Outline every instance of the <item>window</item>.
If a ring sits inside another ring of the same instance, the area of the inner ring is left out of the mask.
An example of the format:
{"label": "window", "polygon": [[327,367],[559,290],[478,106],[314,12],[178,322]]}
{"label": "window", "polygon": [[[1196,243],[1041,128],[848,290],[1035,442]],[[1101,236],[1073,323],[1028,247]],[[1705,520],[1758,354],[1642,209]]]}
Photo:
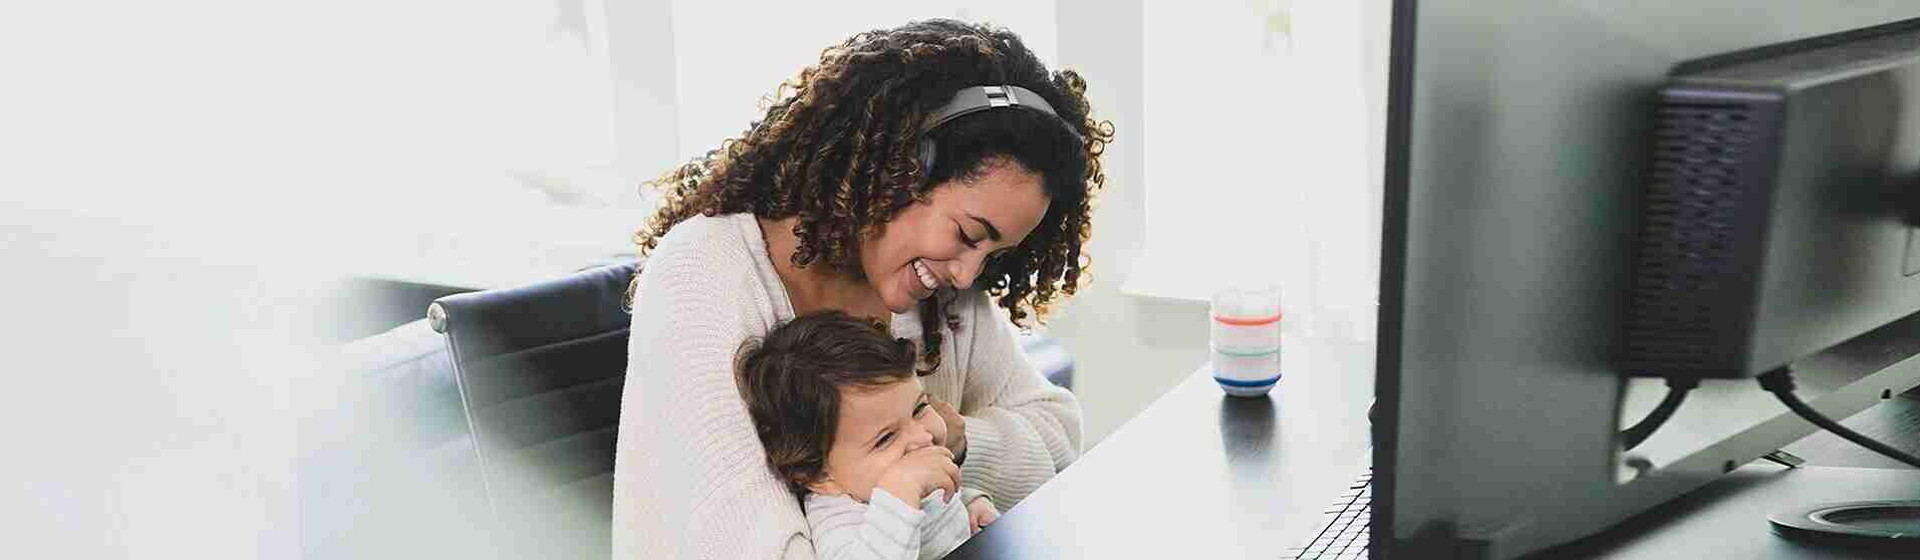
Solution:
{"label": "window", "polygon": [[813,3],[734,0],[675,0],[667,2],[621,2],[602,0],[509,0],[481,3],[443,2],[409,3],[381,8],[376,32],[355,38],[354,47],[373,78],[355,108],[380,128],[364,134],[384,157],[377,180],[395,187],[377,203],[386,210],[357,218],[377,224],[372,249],[347,267],[357,273],[433,283],[486,287],[519,284],[632,253],[631,234],[649,216],[657,201],[642,194],[639,184],[743,131],[763,111],[763,99],[829,47],[858,32],[935,16],[999,23],[1019,33],[1045,61],[1057,59],[1054,3],[1005,0],[915,3],[863,0],[823,8]]}
{"label": "window", "polygon": [[383,186],[361,215],[346,217],[349,228],[366,229],[365,248],[343,263],[352,273],[472,287],[497,287],[567,272],[623,251],[622,242],[647,206],[619,166],[623,144],[614,132],[616,103],[607,6],[600,0],[509,0],[494,2],[407,2],[386,4],[351,27],[354,34],[335,42],[346,53],[359,81],[349,109],[367,127],[352,138],[377,159],[365,180]]}

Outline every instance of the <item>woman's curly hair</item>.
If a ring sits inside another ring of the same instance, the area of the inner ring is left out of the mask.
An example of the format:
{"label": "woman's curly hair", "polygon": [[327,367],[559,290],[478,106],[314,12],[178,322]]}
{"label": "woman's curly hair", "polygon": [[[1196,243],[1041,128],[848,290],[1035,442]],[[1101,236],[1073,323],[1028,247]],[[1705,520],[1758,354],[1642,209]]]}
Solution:
{"label": "woman's curly hair", "polygon": [[[821,60],[781,85],[762,118],[753,122],[743,134],[648,183],[663,192],[664,204],[634,238],[643,259],[677,223],[694,216],[749,212],[762,219],[798,218],[793,231],[798,241],[791,263],[799,267],[821,264],[859,277],[858,241],[863,232],[878,231],[902,209],[927,200],[934,185],[977,177],[988,163],[1010,160],[1040,175],[1051,205],[1035,229],[1023,242],[988,265],[977,282],[1024,328],[1029,317],[1042,320],[1055,300],[1073,294],[1087,275],[1089,261],[1081,251],[1088,237],[1092,194],[1106,182],[1099,158],[1113,137],[1112,123],[1092,120],[1083,77],[1071,70],[1050,72],[1012,31],[951,20],[930,20],[860,33],[822,52]],[[1014,84],[1040,94],[1057,112],[1059,119],[1027,110],[990,110],[959,118],[928,132],[926,121],[964,87]],[[959,326],[934,297],[920,303],[927,368],[938,367],[941,343],[938,325]],[[916,154],[923,134],[932,137],[939,149],[931,172],[924,171]]]}

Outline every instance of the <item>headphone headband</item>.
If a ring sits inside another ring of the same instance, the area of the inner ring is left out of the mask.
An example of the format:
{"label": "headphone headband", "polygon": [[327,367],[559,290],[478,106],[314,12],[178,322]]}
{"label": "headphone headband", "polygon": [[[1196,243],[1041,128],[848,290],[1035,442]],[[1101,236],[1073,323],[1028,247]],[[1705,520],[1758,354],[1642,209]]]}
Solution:
{"label": "headphone headband", "polygon": [[935,153],[935,146],[929,134],[944,124],[960,117],[987,110],[1005,107],[1022,108],[1040,112],[1050,116],[1077,140],[1081,137],[1054,109],[1041,95],[1022,87],[1011,85],[968,86],[955,93],[951,100],[928,119],[928,123],[923,129],[919,152],[924,177],[931,176]]}
{"label": "headphone headband", "polygon": [[955,93],[951,100],[931,117],[925,130],[930,131],[950,121],[963,116],[990,109],[1004,107],[1022,107],[1044,113],[1058,119],[1058,114],[1039,94],[1019,86],[1006,85],[966,87]]}

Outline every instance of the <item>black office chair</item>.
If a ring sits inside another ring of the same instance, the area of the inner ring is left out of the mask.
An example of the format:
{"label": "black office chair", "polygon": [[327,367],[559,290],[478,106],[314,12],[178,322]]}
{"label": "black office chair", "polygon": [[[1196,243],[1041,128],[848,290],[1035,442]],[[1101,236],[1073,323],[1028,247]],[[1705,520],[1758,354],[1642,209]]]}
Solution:
{"label": "black office chair", "polygon": [[521,557],[606,559],[610,554],[610,519],[614,458],[631,318],[621,304],[635,265],[628,263],[597,268],[529,286],[452,295],[435,300],[427,310],[430,326],[446,336],[462,405],[474,436],[474,445],[503,556]]}

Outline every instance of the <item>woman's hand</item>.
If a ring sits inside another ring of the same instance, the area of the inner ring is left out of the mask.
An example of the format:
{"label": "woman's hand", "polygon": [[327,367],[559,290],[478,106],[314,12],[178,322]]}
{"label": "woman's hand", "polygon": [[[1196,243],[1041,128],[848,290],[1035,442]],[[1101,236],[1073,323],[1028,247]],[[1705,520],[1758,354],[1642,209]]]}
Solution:
{"label": "woman's hand", "polygon": [[945,445],[954,455],[956,464],[964,463],[966,452],[967,444],[964,418],[953,405],[937,398],[930,398],[930,405],[945,420],[947,428],[947,435]]}
{"label": "woman's hand", "polygon": [[979,496],[966,505],[969,512],[970,527],[972,532],[977,532],[982,528],[990,524],[999,517],[999,513],[990,500],[985,496]]}

